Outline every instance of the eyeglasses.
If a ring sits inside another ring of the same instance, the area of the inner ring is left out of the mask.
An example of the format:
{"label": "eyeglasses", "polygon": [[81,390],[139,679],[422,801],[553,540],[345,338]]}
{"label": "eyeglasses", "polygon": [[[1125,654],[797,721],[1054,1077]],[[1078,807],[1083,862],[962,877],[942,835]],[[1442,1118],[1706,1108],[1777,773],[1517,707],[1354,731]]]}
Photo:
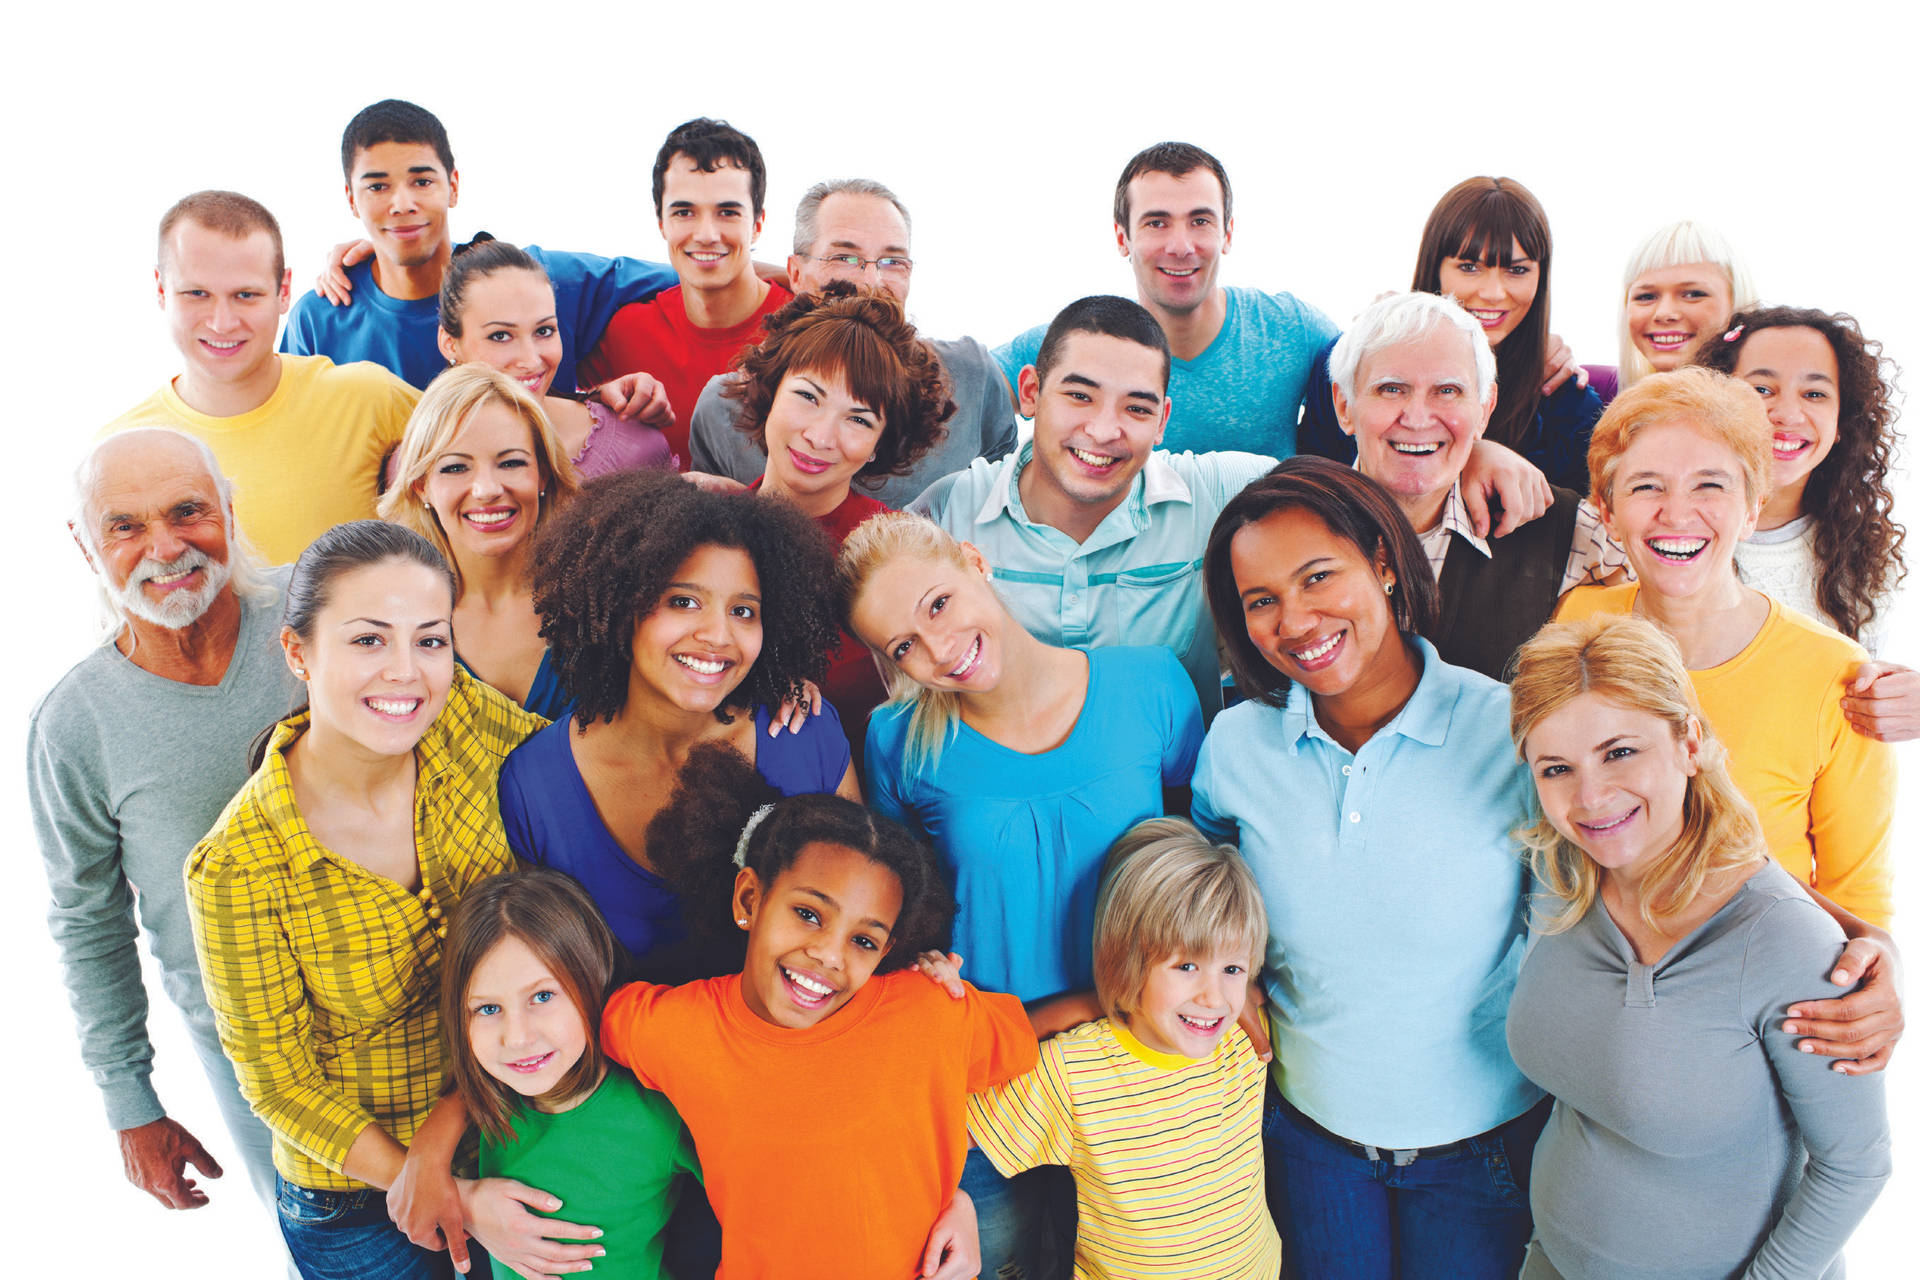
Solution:
{"label": "eyeglasses", "polygon": [[871,259],[864,258],[857,254],[844,253],[827,255],[800,254],[796,256],[816,261],[859,274],[871,265],[881,274],[903,276],[911,272],[914,263],[909,258],[897,256],[887,256]]}

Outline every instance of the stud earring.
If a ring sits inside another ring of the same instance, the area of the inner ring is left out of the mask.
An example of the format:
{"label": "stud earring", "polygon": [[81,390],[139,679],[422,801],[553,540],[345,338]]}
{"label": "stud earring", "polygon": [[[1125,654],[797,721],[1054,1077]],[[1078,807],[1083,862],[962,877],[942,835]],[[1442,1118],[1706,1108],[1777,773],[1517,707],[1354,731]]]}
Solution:
{"label": "stud earring", "polygon": [[747,918],[739,918],[736,922],[739,927],[744,928],[748,927],[749,922]]}
{"label": "stud earring", "polygon": [[308,671],[303,667],[295,667],[295,673],[297,678],[303,680],[308,679]]}
{"label": "stud earring", "polygon": [[1386,596],[1390,598],[1392,596],[1395,584],[1391,581],[1389,581],[1385,584],[1384,591]]}

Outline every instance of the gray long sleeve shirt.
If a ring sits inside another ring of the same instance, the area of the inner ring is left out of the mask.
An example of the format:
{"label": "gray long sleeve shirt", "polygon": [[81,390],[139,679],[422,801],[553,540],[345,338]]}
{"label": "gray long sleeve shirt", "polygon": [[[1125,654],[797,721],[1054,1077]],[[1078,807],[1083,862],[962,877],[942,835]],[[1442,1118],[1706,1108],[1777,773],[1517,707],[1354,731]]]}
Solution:
{"label": "gray long sleeve shirt", "polygon": [[218,1046],[195,955],[183,884],[183,861],[248,776],[245,756],[254,735],[290,710],[299,689],[277,646],[280,610],[277,591],[271,603],[243,599],[239,639],[225,675],[218,686],[189,685],[142,670],[107,642],[65,674],[32,713],[26,749],[30,808],[52,895],[49,925],[62,957],[68,994],[78,1022],[84,1061],[103,1093],[110,1126],[120,1130],[148,1123],[166,1114],[150,1082],[153,1052],[146,1030],[148,1003],[136,949],[135,907],[161,971],[163,986],[195,1037]]}
{"label": "gray long sleeve shirt", "polygon": [[1570,930],[1538,939],[1523,964],[1506,1022],[1516,1065],[1557,1100],[1535,1154],[1531,1198],[1540,1248],[1562,1276],[1632,1280],[1811,1279],[1841,1275],[1840,1248],[1873,1203],[1890,1172],[1889,1134],[1881,1076],[1851,1077],[1832,1072],[1830,1059],[1800,1052],[1781,1026],[1790,1003],[1835,994],[1826,977],[1844,944],[1838,927],[1779,865],[1769,862],[1721,909],[1652,966],[1642,965],[1603,905],[1597,904]]}

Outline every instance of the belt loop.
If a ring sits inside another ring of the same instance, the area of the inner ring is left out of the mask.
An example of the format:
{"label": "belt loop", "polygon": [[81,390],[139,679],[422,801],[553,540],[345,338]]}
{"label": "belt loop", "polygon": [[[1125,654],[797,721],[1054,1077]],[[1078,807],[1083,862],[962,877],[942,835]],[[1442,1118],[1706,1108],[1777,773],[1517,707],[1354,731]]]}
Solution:
{"label": "belt loop", "polygon": [[1420,1153],[1419,1149],[1398,1149],[1393,1151],[1393,1162],[1396,1168],[1402,1168],[1412,1165],[1419,1157]]}
{"label": "belt loop", "polygon": [[1364,1151],[1369,1161],[1378,1163],[1382,1158],[1382,1153],[1381,1149],[1368,1145],[1363,1145]]}

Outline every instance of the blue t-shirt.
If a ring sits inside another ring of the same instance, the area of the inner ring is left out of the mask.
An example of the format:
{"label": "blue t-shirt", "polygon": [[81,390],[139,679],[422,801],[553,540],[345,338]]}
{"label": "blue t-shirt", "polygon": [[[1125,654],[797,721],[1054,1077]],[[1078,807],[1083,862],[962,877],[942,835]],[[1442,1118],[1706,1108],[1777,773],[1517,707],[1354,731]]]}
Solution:
{"label": "blue t-shirt", "polygon": [[[371,257],[346,271],[353,288],[351,304],[337,307],[311,290],[294,302],[279,347],[283,353],[328,355],[336,365],[361,360],[379,363],[422,390],[448,363],[437,346],[438,298],[399,300],[383,293],[373,281]],[[526,252],[544,267],[554,287],[563,351],[552,386],[556,392],[577,387],[577,361],[599,341],[614,312],[627,303],[643,301],[678,283],[674,271],[663,265],[626,257],[612,258],[526,246]]]}
{"label": "blue t-shirt", "polygon": [[1030,1001],[1092,986],[1091,952],[1095,896],[1106,851],[1133,823],[1163,814],[1163,788],[1187,785],[1204,731],[1195,689],[1175,655],[1160,647],[1105,647],[1087,650],[1090,671],[1085,703],[1065,742],[1036,755],[1014,752],[961,723],[932,768],[910,777],[903,772],[910,709],[894,703],[880,707],[869,720],[866,757],[873,809],[927,834],[945,863],[959,904],[953,942],[976,986]]}
{"label": "blue t-shirt", "polygon": [[[1162,447],[1170,452],[1242,451],[1284,459],[1295,452],[1296,425],[1315,354],[1340,332],[1323,313],[1290,295],[1237,287],[1225,287],[1226,312],[1222,328],[1207,348],[1192,360],[1172,359],[1168,395],[1173,404]],[[1047,328],[1044,324],[1027,331],[992,353],[1015,387],[1021,369],[1035,361]]]}
{"label": "blue t-shirt", "polygon": [[[499,784],[501,816],[510,848],[523,861],[555,867],[581,882],[600,909],[617,939],[637,961],[685,936],[678,894],[662,879],[627,855],[600,817],[570,748],[571,713],[521,743],[503,763]],[[756,772],[784,796],[834,792],[846,773],[851,754],[836,711],[823,701],[820,713],[809,718],[799,731],[768,738],[769,710],[763,706],[754,710]]]}
{"label": "blue t-shirt", "polygon": [[[552,661],[551,650],[545,649],[525,698],[521,704],[523,708],[550,721],[557,720],[571,711],[574,702],[560,683]],[[479,678],[470,666],[456,652],[456,660],[462,668]]]}

